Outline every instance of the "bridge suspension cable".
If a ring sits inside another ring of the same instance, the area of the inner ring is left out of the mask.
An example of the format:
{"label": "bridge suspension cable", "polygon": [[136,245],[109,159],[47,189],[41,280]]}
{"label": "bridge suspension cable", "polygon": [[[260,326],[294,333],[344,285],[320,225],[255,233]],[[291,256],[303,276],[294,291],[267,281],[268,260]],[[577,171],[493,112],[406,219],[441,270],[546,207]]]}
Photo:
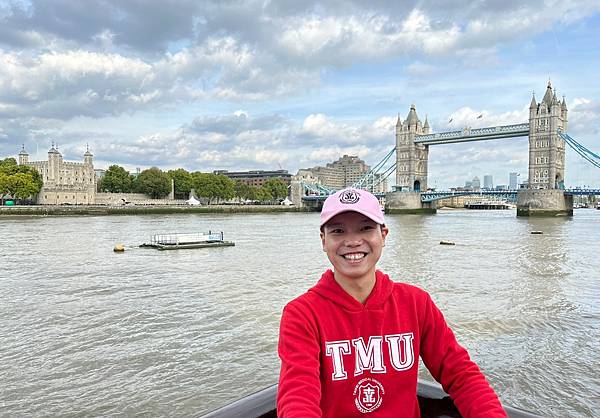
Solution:
{"label": "bridge suspension cable", "polygon": [[565,132],[557,131],[558,135],[573,149],[582,157],[596,167],[600,169],[600,156],[588,149],[584,146],[575,140]]}
{"label": "bridge suspension cable", "polygon": [[383,168],[390,159],[396,152],[395,146],[382,160],[373,167],[351,186],[354,188],[364,189],[374,193],[376,187],[389,177],[394,171],[396,167],[396,162],[395,162],[386,168]]}

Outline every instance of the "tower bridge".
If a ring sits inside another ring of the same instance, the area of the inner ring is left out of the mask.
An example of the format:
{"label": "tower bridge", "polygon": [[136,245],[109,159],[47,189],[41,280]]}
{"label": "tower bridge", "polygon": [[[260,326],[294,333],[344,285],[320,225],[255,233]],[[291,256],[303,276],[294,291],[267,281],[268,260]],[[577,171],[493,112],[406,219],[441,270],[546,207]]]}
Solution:
{"label": "tower bridge", "polygon": [[[577,142],[567,134],[568,120],[568,111],[564,97],[560,102],[549,81],[543,99],[538,104],[534,94],[529,105],[529,121],[524,123],[480,128],[466,127],[460,130],[432,133],[427,119],[422,123],[417,114],[415,104],[411,106],[405,121],[398,116],[395,130],[396,146],[376,165],[357,182],[354,187],[371,190],[395,171],[396,175],[395,191],[386,194],[386,210],[393,212],[435,211],[435,201],[450,192],[421,192],[427,191],[429,147],[435,145],[523,137],[527,136],[529,141],[528,189],[502,192],[511,194],[511,198],[517,197],[517,215],[573,215],[573,194],[595,194],[596,191],[564,190],[565,166],[565,144],[569,146],[590,163],[600,168],[600,157]],[[302,201],[311,204],[321,201],[332,192],[314,185],[304,187]]]}

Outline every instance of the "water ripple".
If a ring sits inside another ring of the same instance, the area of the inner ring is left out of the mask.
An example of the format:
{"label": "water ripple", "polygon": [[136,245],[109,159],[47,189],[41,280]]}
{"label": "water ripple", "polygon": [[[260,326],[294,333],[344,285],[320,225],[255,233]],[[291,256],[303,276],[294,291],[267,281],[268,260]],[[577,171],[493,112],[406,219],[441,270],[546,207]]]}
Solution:
{"label": "water ripple", "polygon": [[[0,320],[0,382],[0,416],[191,416],[206,411],[275,382],[278,374],[277,339],[279,318],[284,304],[313,285],[328,264],[319,244],[317,214],[239,215],[202,214],[125,217],[15,218],[0,222],[0,236],[19,236],[12,247],[3,247],[0,256],[4,275],[0,280],[3,302]],[[427,290],[443,311],[461,343],[467,347],[505,403],[536,411],[551,417],[592,417],[597,412],[600,389],[596,370],[600,361],[600,300],[599,261],[595,253],[600,232],[600,211],[578,211],[573,219],[517,219],[512,212],[478,212],[456,211],[430,216],[387,216],[390,233],[380,266],[394,280],[415,284]],[[163,252],[134,248],[155,232],[222,230],[237,246],[210,250]],[[130,249],[121,255],[111,252],[115,243],[124,242]],[[456,241],[455,247],[439,246],[441,240]],[[545,232],[541,235],[530,235],[531,229]]]}

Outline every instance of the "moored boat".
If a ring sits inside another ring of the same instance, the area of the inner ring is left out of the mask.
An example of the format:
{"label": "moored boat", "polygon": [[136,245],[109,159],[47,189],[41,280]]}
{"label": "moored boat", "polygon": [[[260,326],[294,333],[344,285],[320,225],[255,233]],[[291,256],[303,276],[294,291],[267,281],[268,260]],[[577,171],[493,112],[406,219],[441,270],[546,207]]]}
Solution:
{"label": "moored boat", "polygon": [[[277,384],[276,384],[240,399],[230,404],[201,416],[198,418],[277,418],[276,407]],[[462,418],[450,397],[443,391],[439,385],[427,381],[419,380],[417,389],[417,393],[421,415],[421,418]],[[541,415],[537,415],[517,408],[504,406],[509,418],[541,418]]]}
{"label": "moored boat", "polygon": [[466,209],[487,210],[500,210],[513,209],[517,206],[504,201],[479,201],[477,202],[468,202],[464,205]]}

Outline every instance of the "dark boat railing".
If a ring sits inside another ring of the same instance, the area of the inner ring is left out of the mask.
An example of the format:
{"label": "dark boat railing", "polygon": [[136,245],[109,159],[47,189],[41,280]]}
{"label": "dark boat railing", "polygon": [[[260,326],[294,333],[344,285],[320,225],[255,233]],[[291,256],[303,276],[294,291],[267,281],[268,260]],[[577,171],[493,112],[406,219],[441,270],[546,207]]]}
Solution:
{"label": "dark boat railing", "polygon": [[[276,398],[278,385],[275,384],[257,392],[235,401],[225,406],[201,416],[197,418],[276,418]],[[427,381],[419,380],[417,391],[418,399],[421,412],[421,418],[462,418],[450,397],[445,393],[439,385]],[[517,408],[504,406],[505,410],[510,418],[542,418],[542,416],[521,410]]]}

